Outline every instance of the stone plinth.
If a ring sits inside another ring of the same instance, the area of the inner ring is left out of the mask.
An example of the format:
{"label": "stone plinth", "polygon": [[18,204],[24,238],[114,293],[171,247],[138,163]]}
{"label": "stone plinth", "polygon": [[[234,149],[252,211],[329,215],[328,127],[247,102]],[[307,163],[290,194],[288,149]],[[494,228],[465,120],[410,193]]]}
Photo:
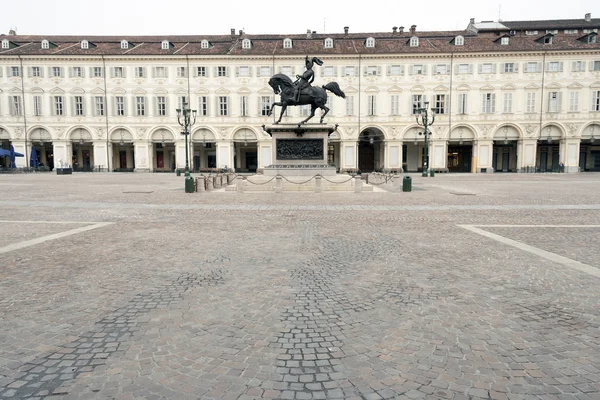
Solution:
{"label": "stone plinth", "polygon": [[269,176],[279,175],[300,176],[326,175],[331,176],[336,174],[336,168],[327,163],[328,136],[337,129],[337,125],[313,124],[300,125],[294,124],[281,124],[277,125],[262,126],[264,130],[271,135],[273,142],[273,152],[272,157],[274,163],[264,168],[263,173]]}

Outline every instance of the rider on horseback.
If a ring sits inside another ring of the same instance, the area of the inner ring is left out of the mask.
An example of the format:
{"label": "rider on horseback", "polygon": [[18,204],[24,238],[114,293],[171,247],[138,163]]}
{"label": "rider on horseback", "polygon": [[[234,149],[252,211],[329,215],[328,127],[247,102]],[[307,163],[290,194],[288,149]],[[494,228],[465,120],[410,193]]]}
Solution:
{"label": "rider on horseback", "polygon": [[295,88],[294,95],[294,101],[298,104],[302,90],[311,87],[311,84],[314,80],[314,72],[312,69],[314,63],[320,66],[324,63],[316,57],[309,59],[307,55],[305,59],[306,71],[301,75],[296,75],[297,79],[294,83]]}

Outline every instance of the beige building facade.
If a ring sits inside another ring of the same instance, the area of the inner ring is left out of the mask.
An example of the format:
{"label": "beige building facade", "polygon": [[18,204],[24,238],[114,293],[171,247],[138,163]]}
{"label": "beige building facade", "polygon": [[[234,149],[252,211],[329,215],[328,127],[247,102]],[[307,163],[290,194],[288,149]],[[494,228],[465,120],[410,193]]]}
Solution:
{"label": "beige building facade", "polygon": [[[186,103],[197,112],[196,123],[192,126],[187,149],[192,171],[224,167],[242,172],[258,172],[272,163],[272,139],[261,127],[278,118],[279,106],[270,117],[267,110],[279,99],[267,82],[274,73],[283,73],[293,78],[304,71],[304,55],[319,57],[325,65],[315,68],[315,86],[337,81],[347,96],[344,100],[329,93],[327,123],[340,126],[329,138],[328,161],[342,171],[420,171],[424,141],[415,111],[426,104],[435,117],[429,141],[430,166],[438,172],[572,172],[600,170],[600,41],[596,40],[600,21],[587,15],[582,20],[476,23],[473,19],[463,32],[418,32],[414,26],[409,30],[394,27],[391,32],[352,34],[347,29],[341,34],[251,35],[241,32],[220,36],[128,37],[59,37],[0,35],[0,146],[26,155],[16,159],[18,168],[26,166],[34,146],[40,163],[53,167],[68,165],[81,170],[122,171],[171,171],[185,166],[185,139],[175,111]],[[281,123],[297,123],[308,114],[306,107],[291,107]]]}

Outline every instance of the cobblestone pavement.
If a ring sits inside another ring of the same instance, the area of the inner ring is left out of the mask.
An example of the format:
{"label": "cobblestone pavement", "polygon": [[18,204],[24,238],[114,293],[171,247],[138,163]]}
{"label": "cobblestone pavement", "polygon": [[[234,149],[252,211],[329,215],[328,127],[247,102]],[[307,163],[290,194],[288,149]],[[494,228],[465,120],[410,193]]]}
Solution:
{"label": "cobblestone pavement", "polygon": [[[600,175],[441,175],[428,179],[415,176],[413,193],[402,193],[394,183],[381,185],[384,191],[373,193],[183,193],[183,178],[158,174],[76,174],[72,176],[38,175],[0,176],[2,234],[0,272],[0,399],[451,399],[600,399],[600,277],[462,228],[465,224],[600,269]],[[28,247],[10,250],[21,242]]]}

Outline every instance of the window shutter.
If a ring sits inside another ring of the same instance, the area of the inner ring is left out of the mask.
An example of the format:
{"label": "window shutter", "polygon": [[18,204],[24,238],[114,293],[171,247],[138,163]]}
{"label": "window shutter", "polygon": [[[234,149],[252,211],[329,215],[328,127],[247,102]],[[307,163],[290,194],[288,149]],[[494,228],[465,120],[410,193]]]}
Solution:
{"label": "window shutter", "polygon": [[563,70],[564,62],[559,62],[558,69],[559,72],[563,72]]}
{"label": "window shutter", "polygon": [[32,77],[33,75],[33,67],[29,67],[28,70],[28,77]]}
{"label": "window shutter", "polygon": [[[165,66],[164,69],[164,78],[168,78],[169,74],[169,68]],[[125,76],[125,71],[123,73]]]}
{"label": "window shutter", "polygon": [[557,112],[562,112],[562,92],[558,92],[557,97]]}
{"label": "window shutter", "polygon": [[[76,116],[76,98],[75,96],[71,96],[69,100],[71,104],[70,105],[70,112],[71,116]],[[66,102],[66,98],[65,96],[65,100]],[[66,107],[65,110],[66,112]]]}
{"label": "window shutter", "polygon": [[65,77],[64,67],[60,67],[60,75],[61,79],[63,77]]}
{"label": "window shutter", "polygon": [[381,76],[381,66],[378,66],[377,69],[377,76]]}
{"label": "window shutter", "polygon": [[486,112],[486,94],[484,93],[482,93],[481,114]]}
{"label": "window shutter", "polygon": [[498,64],[494,63],[492,65],[492,73],[495,74],[496,72],[497,65]]}
{"label": "window shutter", "polygon": [[94,77],[94,67],[89,67],[89,75],[90,77]]}
{"label": "window shutter", "polygon": [[473,66],[474,65],[470,64],[468,66],[468,73],[471,74],[473,73]]}
{"label": "window shutter", "polygon": [[389,77],[391,74],[391,67],[389,64],[386,68],[387,74]]}
{"label": "window shutter", "polygon": [[239,66],[236,66],[235,69],[235,76],[238,77],[239,77]]}
{"label": "window shutter", "polygon": [[[53,77],[52,72],[52,67],[48,67],[48,75],[49,77]],[[9,73],[8,76],[12,76],[10,74],[10,69],[8,69]],[[8,68],[10,68],[9,66]]]}
{"label": "window shutter", "polygon": [[333,69],[333,73],[336,78],[338,75],[338,70],[337,66],[334,66]]}
{"label": "window shutter", "polygon": [[257,67],[255,67],[256,76],[259,77],[261,76],[260,71],[261,71],[261,67],[259,66]]}
{"label": "window shutter", "polygon": [[81,67],[80,68],[81,77],[84,78],[85,76],[85,68]]}
{"label": "window shutter", "polygon": [[216,67],[213,67],[213,75],[216,77],[218,77],[218,67],[214,66]]}
{"label": "window shutter", "polygon": [[491,113],[495,113],[495,97],[496,97],[495,93],[492,93],[491,96]]}
{"label": "window shutter", "polygon": [[505,73],[506,69],[506,63],[501,63],[500,66],[500,73]]}
{"label": "window shutter", "polygon": [[594,61],[590,61],[589,64],[589,71],[593,71],[594,69]]}
{"label": "window shutter", "polygon": [[454,72],[455,74],[459,74],[459,64],[456,64],[454,68]]}
{"label": "window shutter", "polygon": [[198,77],[199,76],[198,73],[198,69],[199,68],[195,67],[194,67],[193,71],[194,69],[193,75],[194,77]]}
{"label": "window shutter", "polygon": [[412,75],[416,74],[416,66],[414,65],[412,65],[411,69],[409,74]]}
{"label": "window shutter", "polygon": [[482,72],[483,66],[484,65],[480,64],[478,66],[478,73],[481,74]]}
{"label": "window shutter", "polygon": [[519,65],[518,63],[514,63],[513,65],[514,71],[515,73],[519,72]]}
{"label": "window shutter", "polygon": [[427,75],[428,71],[428,67],[427,65],[423,65],[422,69],[422,73],[423,75]]}
{"label": "window shutter", "polygon": [[542,70],[542,62],[538,62],[537,65],[536,72],[541,72]]}

